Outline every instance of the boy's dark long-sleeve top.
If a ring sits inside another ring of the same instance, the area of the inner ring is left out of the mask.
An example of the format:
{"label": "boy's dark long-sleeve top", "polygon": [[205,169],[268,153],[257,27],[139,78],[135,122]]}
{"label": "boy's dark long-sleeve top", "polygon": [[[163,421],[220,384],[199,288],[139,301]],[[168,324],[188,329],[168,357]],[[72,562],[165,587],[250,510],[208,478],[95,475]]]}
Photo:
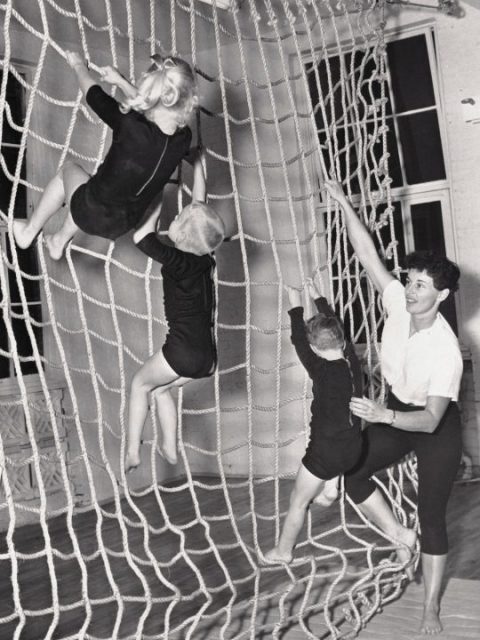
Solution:
{"label": "boy's dark long-sleeve top", "polygon": [[[361,367],[352,345],[348,342],[344,349],[345,359],[329,360],[322,358],[313,351],[307,339],[303,307],[295,307],[289,310],[291,321],[291,339],[297,354],[312,381],[313,399],[311,407],[310,440],[303,463],[313,474],[325,480],[346,471],[356,462],[360,449],[360,420],[350,413],[349,404],[352,395],[362,396],[362,380]],[[335,316],[326,299],[320,296],[315,302],[318,312],[330,316]],[[345,451],[335,451],[331,441],[341,442],[341,448],[345,449],[349,438],[353,439],[350,454],[345,458]]]}
{"label": "boy's dark long-sleeve top", "polygon": [[165,314],[169,329],[163,349],[164,355],[168,363],[176,373],[185,377],[198,378],[205,377],[213,373],[216,363],[216,349],[213,326],[215,302],[212,274],[215,267],[215,259],[209,254],[199,256],[182,251],[175,247],[164,244],[155,233],[148,233],[137,245],[142,252],[162,264],[162,268]]}

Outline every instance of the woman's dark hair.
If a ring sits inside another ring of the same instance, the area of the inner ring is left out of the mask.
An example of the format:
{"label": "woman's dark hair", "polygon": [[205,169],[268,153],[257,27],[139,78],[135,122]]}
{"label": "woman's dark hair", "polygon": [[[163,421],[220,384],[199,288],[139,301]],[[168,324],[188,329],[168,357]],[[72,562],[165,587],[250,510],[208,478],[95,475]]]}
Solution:
{"label": "woman's dark hair", "polygon": [[435,288],[439,291],[444,289],[448,289],[452,292],[458,290],[458,282],[460,275],[460,271],[457,265],[452,261],[445,257],[429,251],[416,251],[409,254],[405,257],[405,264],[407,269],[413,269],[419,271],[424,271],[432,278]]}

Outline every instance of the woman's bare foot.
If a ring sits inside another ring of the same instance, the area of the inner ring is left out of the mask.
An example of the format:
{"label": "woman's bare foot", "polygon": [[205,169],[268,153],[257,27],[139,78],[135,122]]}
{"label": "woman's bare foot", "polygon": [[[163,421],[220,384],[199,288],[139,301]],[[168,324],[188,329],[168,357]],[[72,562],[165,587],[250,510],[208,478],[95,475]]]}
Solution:
{"label": "woman's bare foot", "polygon": [[433,635],[441,633],[444,630],[439,617],[439,611],[438,606],[430,605],[425,605],[424,610],[423,616],[420,628],[420,633],[429,635]]}
{"label": "woman's bare foot", "polygon": [[12,228],[15,241],[19,248],[24,249],[28,248],[31,245],[38,232],[31,230],[27,220],[14,220]]}
{"label": "woman's bare foot", "polygon": [[282,553],[277,546],[269,551],[265,555],[265,562],[269,564],[285,564],[283,563],[290,564],[292,561],[292,553]]}
{"label": "woman's bare foot", "polygon": [[409,580],[413,580],[415,571],[413,564],[414,554],[417,537],[417,532],[414,530],[400,525],[395,537],[398,542],[402,543],[402,547],[399,547],[396,551],[396,555],[399,562],[403,565],[405,565],[404,570]]}
{"label": "woman's bare foot", "polygon": [[45,236],[45,242],[51,259],[58,261],[63,255],[65,245],[62,240],[59,240],[56,234],[55,234]]}
{"label": "woman's bare foot", "polygon": [[127,452],[125,459],[125,469],[126,473],[128,473],[132,471],[138,467],[140,463],[140,457],[139,453],[133,452]]}

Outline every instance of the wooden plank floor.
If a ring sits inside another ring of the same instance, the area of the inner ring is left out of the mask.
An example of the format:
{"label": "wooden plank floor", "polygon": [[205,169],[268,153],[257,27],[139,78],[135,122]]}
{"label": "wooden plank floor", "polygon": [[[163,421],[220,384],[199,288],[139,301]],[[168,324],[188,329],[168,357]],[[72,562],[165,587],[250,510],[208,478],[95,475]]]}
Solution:
{"label": "wooden plank floor", "polygon": [[[48,525],[50,543],[55,552],[54,564],[59,603],[64,607],[56,620],[52,615],[52,584],[43,549],[45,536],[38,526],[32,525],[16,529],[13,540],[16,552],[27,554],[16,565],[8,558],[6,538],[0,543],[0,583],[0,640],[11,640],[19,622],[15,614],[15,596],[27,613],[20,640],[43,640],[51,624],[55,627],[53,639],[74,638],[90,614],[88,631],[93,637],[111,638],[117,622],[118,638],[135,638],[139,617],[145,613],[144,586],[132,566],[140,567],[153,597],[158,599],[145,618],[144,638],[159,636],[167,619],[171,629],[193,618],[204,606],[204,614],[192,636],[196,640],[213,640],[220,636],[220,627],[226,622],[225,613],[217,614],[232,598],[232,590],[225,573],[226,568],[235,588],[234,616],[224,637],[251,637],[253,595],[260,595],[253,620],[256,627],[255,639],[271,638],[273,625],[279,621],[278,597],[274,596],[290,579],[283,567],[254,572],[229,518],[217,519],[229,512],[221,490],[209,490],[219,479],[202,479],[194,494],[203,517],[195,517],[195,505],[187,491],[162,494],[171,529],[165,531],[165,519],[151,493],[134,500],[151,527],[147,546],[144,531],[131,509],[123,504],[124,521],[131,524],[122,532],[112,504],[103,506],[103,522],[99,525],[94,511],[75,516],[73,526],[88,572],[88,592],[93,604],[91,612],[74,604],[81,601],[81,573],[63,517],[52,519]],[[451,549],[446,571],[447,585],[444,607],[459,619],[471,620],[471,599],[468,594],[477,594],[480,583],[480,482],[456,484],[450,503],[448,518]],[[398,640],[411,637],[420,619],[422,596],[421,585],[411,584],[401,598],[385,607],[383,612],[376,615],[358,637],[362,640]],[[250,556],[255,560],[249,492],[241,482],[227,492],[235,517],[235,525]],[[286,640],[308,637],[307,628],[315,638],[330,638],[322,614],[304,615],[305,629],[295,623],[282,626],[276,637]],[[255,512],[264,516],[275,512],[271,485],[259,483],[255,488]],[[328,510],[317,509],[312,516],[312,530],[325,531],[339,525],[339,508],[333,507]],[[264,552],[273,544],[274,524],[265,517],[256,520],[256,535]],[[172,602],[172,589],[160,581],[148,562],[153,558],[162,568],[162,575],[186,597],[168,609],[167,605]],[[111,575],[118,590],[118,602],[113,599],[111,584],[98,546],[99,532],[104,540]],[[290,612],[302,605],[305,583],[291,590]],[[314,583],[310,599],[318,602],[332,582]],[[280,486],[281,508],[286,509],[291,483],[286,481]],[[385,635],[395,619],[406,629],[405,635]],[[472,620],[473,635],[460,635],[454,640],[480,638],[479,619]],[[322,561],[316,571],[328,571],[338,564],[338,557]],[[18,593],[14,594],[11,580],[12,570],[18,570]],[[342,546],[345,542],[340,531],[327,544]],[[199,582],[195,570],[203,577],[205,592],[192,587]],[[124,557],[125,534],[132,557],[130,562]],[[177,634],[169,633],[168,638],[185,638],[185,628]],[[182,548],[187,551],[190,565],[182,554]],[[385,626],[382,631],[382,619],[389,611]],[[300,552],[307,556],[310,550],[304,546]],[[205,593],[213,594],[210,602],[206,601]],[[298,578],[304,567],[294,571]],[[450,594],[457,597],[450,603]],[[441,640],[451,640],[446,634]]]}

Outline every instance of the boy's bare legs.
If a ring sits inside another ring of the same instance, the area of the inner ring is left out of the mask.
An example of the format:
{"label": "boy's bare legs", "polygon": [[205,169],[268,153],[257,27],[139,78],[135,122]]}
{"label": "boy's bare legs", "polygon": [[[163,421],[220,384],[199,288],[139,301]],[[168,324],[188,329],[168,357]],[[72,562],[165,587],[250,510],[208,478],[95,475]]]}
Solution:
{"label": "boy's bare legs", "polygon": [[43,228],[46,223],[62,206],[66,202],[70,203],[71,196],[78,186],[88,181],[89,176],[82,167],[72,162],[66,162],[63,166],[47,185],[37,206],[33,214],[29,220],[13,220],[13,232],[17,245],[23,249],[29,247],[38,234]]}
{"label": "boy's bare legs", "polygon": [[290,497],[290,505],[277,546],[265,554],[265,559],[270,562],[283,562],[290,563],[292,559],[293,551],[298,536],[302,528],[308,506],[312,500],[319,492],[324,482],[312,474],[301,464],[297,473],[295,484]]}
{"label": "boy's bare legs", "polygon": [[325,481],[323,488],[320,492],[313,500],[314,503],[324,507],[328,507],[337,499],[339,492],[339,476],[335,476],[337,477]]}
{"label": "boy's bare legs", "polygon": [[440,633],[443,629],[439,616],[441,590],[443,577],[447,558],[446,554],[442,555],[434,555],[423,553],[421,555],[425,596],[423,617],[420,629],[420,633],[433,635]]}
{"label": "boy's bare legs", "polygon": [[[416,531],[403,526],[396,518],[384,498],[380,490],[377,487],[372,494],[363,502],[357,505],[367,519],[376,525],[390,537],[403,545],[396,551],[399,562],[406,565],[411,560],[417,537]],[[409,578],[413,579],[414,570],[412,566],[408,566],[405,570]]]}
{"label": "boy's bare legs", "polygon": [[172,463],[176,463],[176,446],[177,416],[176,407],[169,390],[175,386],[181,386],[191,379],[179,376],[166,361],[161,350],[148,359],[137,372],[132,381],[130,393],[127,452],[125,462],[126,472],[140,465],[140,451],[141,439],[145,421],[148,413],[150,392],[157,388],[157,395],[162,396],[160,403],[157,397],[156,402],[162,435],[161,450],[167,460]]}

